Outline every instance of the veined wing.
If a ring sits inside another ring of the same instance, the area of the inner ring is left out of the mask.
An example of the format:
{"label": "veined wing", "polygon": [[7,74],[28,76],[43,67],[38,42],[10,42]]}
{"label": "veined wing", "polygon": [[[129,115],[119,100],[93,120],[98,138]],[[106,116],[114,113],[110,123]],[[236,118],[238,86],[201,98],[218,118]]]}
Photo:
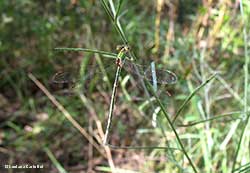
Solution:
{"label": "veined wing", "polygon": [[53,75],[52,80],[53,83],[61,84],[66,83],[74,83],[74,78],[71,73],[63,71],[60,71]]}
{"label": "veined wing", "polygon": [[141,75],[139,76],[143,77],[152,83],[154,79],[154,72],[155,74],[157,83],[163,85],[172,84],[176,83],[178,79],[175,73],[172,72],[168,70],[165,70],[155,69],[153,73],[153,69],[149,66],[140,65],[140,64],[131,63],[131,61],[125,61],[125,64],[124,62],[123,66],[125,70],[136,75]]}
{"label": "veined wing", "polygon": [[[80,75],[76,72],[74,72],[62,71],[55,74],[52,78],[52,82],[56,84],[67,84],[71,86],[71,88],[73,88],[72,86],[77,86],[77,84],[82,84],[83,86],[82,88],[88,89],[91,82],[93,81],[97,84],[98,82],[100,85],[100,81],[108,81],[110,85],[113,81],[108,79],[112,79],[114,78],[115,70],[117,66],[113,64],[105,67],[105,72],[101,71],[99,67],[100,66],[96,66],[88,69],[89,71],[86,72],[86,75]],[[123,68],[136,79],[141,78],[143,78],[153,83],[153,74],[151,69],[150,66],[145,66],[138,64],[132,63],[129,59],[124,62],[122,69]],[[168,70],[162,70],[156,69],[155,72],[157,84],[162,85],[164,85],[173,84],[177,82],[177,76],[172,72]]]}
{"label": "veined wing", "polygon": [[68,71],[66,70],[61,71],[56,73],[52,76],[51,81],[53,85],[63,87],[63,89],[67,89],[68,91],[76,89],[80,89],[83,91],[87,91],[90,89],[94,89],[98,84],[99,86],[105,83],[111,87],[111,85],[110,81],[113,82],[111,81],[113,80],[109,80],[113,78],[112,73],[115,69],[115,65],[109,65],[105,67],[104,66],[104,71],[99,68],[99,66],[92,66],[87,69],[85,73],[81,74],[80,75],[79,69],[72,69]]}

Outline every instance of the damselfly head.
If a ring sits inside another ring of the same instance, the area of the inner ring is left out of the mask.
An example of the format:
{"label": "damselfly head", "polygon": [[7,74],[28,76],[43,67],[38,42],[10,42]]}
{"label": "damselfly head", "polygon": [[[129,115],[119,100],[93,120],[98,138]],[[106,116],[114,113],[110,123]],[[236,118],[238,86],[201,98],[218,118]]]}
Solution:
{"label": "damselfly head", "polygon": [[117,45],[116,50],[119,51],[128,52],[130,49],[131,48],[127,45]]}
{"label": "damselfly head", "polygon": [[125,45],[123,49],[124,49],[125,52],[128,52],[130,49],[131,48],[127,45]]}
{"label": "damselfly head", "polygon": [[124,46],[125,45],[117,45],[116,48],[117,51],[121,51]]}

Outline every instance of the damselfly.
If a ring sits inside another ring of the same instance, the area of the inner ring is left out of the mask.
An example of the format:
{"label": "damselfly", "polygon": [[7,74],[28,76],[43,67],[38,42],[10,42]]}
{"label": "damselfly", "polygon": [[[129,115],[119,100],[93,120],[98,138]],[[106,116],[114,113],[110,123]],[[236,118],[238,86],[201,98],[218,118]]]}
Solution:
{"label": "damselfly", "polygon": [[[96,72],[90,72],[85,75],[81,77],[77,77],[73,75],[77,75],[76,72],[62,71],[57,72],[52,78],[52,82],[57,83],[70,83],[75,84],[78,82],[82,81],[86,82],[91,80],[91,78],[95,75],[104,75],[99,69],[98,71],[98,66],[95,66],[96,70],[90,69]],[[134,76],[141,77],[153,83],[153,75],[152,70],[153,72],[151,65],[147,66],[133,63],[128,60],[123,63],[122,68],[123,69],[129,73]],[[156,69],[155,71],[157,78],[157,84],[158,84],[162,85],[173,84],[177,82],[177,76],[172,71],[166,70],[162,70]],[[107,72],[112,71],[112,68],[109,66],[105,68],[106,73]],[[140,73],[136,73],[136,69],[138,69]]]}
{"label": "damselfly", "polygon": [[[128,59],[127,52],[129,51],[129,47],[125,45],[126,46],[122,46],[118,47],[119,51],[119,52],[116,57],[116,72],[112,90],[112,94],[111,97],[109,110],[108,121],[103,143],[106,145],[108,144],[108,138],[111,125],[112,117],[114,108],[116,92],[118,84],[118,80],[120,76],[121,72],[121,69],[125,69],[129,74],[134,74],[131,76],[135,76],[138,79],[143,79],[147,80],[154,86],[158,84],[161,85],[172,84],[176,83],[177,79],[177,76],[172,72],[168,70],[161,70],[156,68],[154,64],[150,66],[146,66],[133,63],[129,57]],[[68,73],[60,72],[54,75],[52,81],[55,83],[74,83],[78,81],[82,81],[80,82],[87,85],[89,80],[93,80],[92,76],[94,76],[98,75],[94,69],[95,72],[82,76],[77,80],[75,80],[71,79],[70,74],[71,73]],[[83,50],[88,50],[88,53],[92,51],[88,49],[84,49]],[[94,50],[91,52],[97,53],[99,52]],[[103,51],[99,51],[102,52],[103,54]],[[68,50],[70,49],[65,49]],[[93,67],[92,70],[93,72]],[[101,74],[103,73],[98,73]]]}
{"label": "damselfly", "polygon": [[[153,68],[152,65],[147,65],[149,66],[134,63],[134,62],[127,58],[126,57],[125,52],[129,50],[129,48],[124,48],[127,46],[121,47],[123,46],[117,46],[117,50],[120,50],[119,55],[118,53],[117,57],[120,57],[116,59],[116,65],[119,66],[127,72],[133,76],[135,76],[143,78],[149,81],[153,84],[154,80],[156,80],[157,84],[162,85],[173,84],[177,82],[177,76],[172,71],[159,69],[160,68]],[[68,83],[75,84],[81,81],[82,82],[86,82],[91,81],[93,76],[98,75],[103,76],[104,74],[100,71],[102,70],[98,70],[99,66],[94,66],[96,67],[90,67],[90,72],[87,72],[87,74],[83,76],[76,77],[77,73],[78,72],[61,71],[56,73],[52,78],[52,82],[55,83]],[[113,70],[114,65],[107,65],[109,66],[105,67],[105,71],[108,73]],[[154,75],[156,75],[156,79],[154,79]]]}

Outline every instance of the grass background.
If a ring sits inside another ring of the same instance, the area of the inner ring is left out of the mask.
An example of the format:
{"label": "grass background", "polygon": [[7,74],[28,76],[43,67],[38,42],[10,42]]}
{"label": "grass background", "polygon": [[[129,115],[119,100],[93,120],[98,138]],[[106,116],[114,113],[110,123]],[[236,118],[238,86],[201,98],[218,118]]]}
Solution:
{"label": "grass background", "polygon": [[[65,69],[75,75],[83,76],[90,71],[97,65],[99,69],[103,66],[115,64],[115,60],[109,59],[100,55],[83,52],[55,51],[55,47],[75,47],[96,49],[116,53],[116,46],[124,43],[105,11],[101,2],[96,0],[84,1],[77,0],[39,1],[24,0],[20,1],[0,1],[1,20],[0,28],[0,150],[1,172],[14,172],[18,171],[3,168],[5,164],[42,164],[46,167],[42,170],[26,169],[22,171],[29,172],[110,172],[115,166],[117,172],[193,172],[194,170],[183,153],[179,151],[159,150],[155,147],[145,150],[129,150],[125,149],[113,150],[99,146],[99,152],[90,141],[95,141],[97,145],[101,143],[102,133],[105,129],[111,91],[110,83],[94,80],[90,88],[84,92],[80,90],[70,95],[62,94],[62,90],[71,86],[54,85],[51,79],[55,73]],[[249,155],[249,136],[248,115],[249,89],[249,33],[250,3],[246,1],[232,1],[228,0],[220,1],[193,1],[189,0],[169,1],[160,0],[154,1],[141,0],[137,1],[130,1],[124,0],[121,6],[120,16],[119,20],[131,48],[137,58],[137,63],[146,64],[154,61],[160,66],[176,73],[178,77],[178,83],[165,87],[173,96],[161,95],[160,99],[172,120],[189,94],[195,93],[193,97],[185,106],[173,125],[195,167],[198,172],[250,172]],[[115,110],[114,125],[111,137],[111,143],[119,145],[138,145],[149,146],[154,145],[165,146],[167,140],[169,146],[180,148],[175,136],[167,121],[161,112],[158,118],[162,125],[165,137],[158,128],[152,128],[150,120],[155,107],[142,107],[145,100],[138,101],[134,98],[144,95],[133,88],[133,81],[121,86],[117,94],[117,105]],[[28,76],[29,72],[34,75],[64,107],[64,111],[58,109]],[[89,135],[88,141],[78,130],[74,124],[64,117],[66,110]],[[217,76],[196,93],[193,91],[209,78],[214,72],[218,72]],[[212,118],[219,118],[191,126],[180,127],[181,124],[188,124]],[[114,73],[107,72],[112,86]],[[113,1],[116,10],[120,1]],[[105,1],[110,9],[112,1]],[[157,102],[153,101],[149,105],[157,106]],[[93,79],[101,78],[99,73]],[[130,98],[124,97],[127,93]],[[144,117],[149,117],[146,122]],[[126,73],[121,76],[125,77]]]}

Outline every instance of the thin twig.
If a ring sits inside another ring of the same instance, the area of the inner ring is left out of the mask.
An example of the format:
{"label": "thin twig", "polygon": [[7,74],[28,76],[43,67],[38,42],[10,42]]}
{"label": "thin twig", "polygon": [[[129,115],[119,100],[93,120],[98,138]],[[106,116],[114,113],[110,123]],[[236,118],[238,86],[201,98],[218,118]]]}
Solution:
{"label": "thin twig", "polygon": [[50,94],[50,93],[41,82],[37,80],[33,74],[29,73],[28,76],[44,93],[50,100],[63,114],[72,124],[76,129],[78,129],[81,134],[97,149],[100,153],[101,154],[106,158],[107,157],[104,153],[100,148],[100,147],[96,142],[92,141],[91,137],[85,130],[85,129],[81,127],[79,123],[74,119],[73,118],[67,110],[58,102],[54,96]]}
{"label": "thin twig", "polygon": [[[91,105],[91,104],[87,99],[84,94],[81,93],[79,94],[80,98],[88,110],[91,115],[93,115],[93,119],[94,119],[100,136],[102,140],[104,137],[104,132],[102,127],[101,122],[98,117],[95,111]],[[110,167],[113,173],[114,171],[115,173],[116,169],[112,158],[112,154],[109,147],[108,146],[104,146],[104,147],[107,157]],[[101,140],[100,141],[101,143]]]}

